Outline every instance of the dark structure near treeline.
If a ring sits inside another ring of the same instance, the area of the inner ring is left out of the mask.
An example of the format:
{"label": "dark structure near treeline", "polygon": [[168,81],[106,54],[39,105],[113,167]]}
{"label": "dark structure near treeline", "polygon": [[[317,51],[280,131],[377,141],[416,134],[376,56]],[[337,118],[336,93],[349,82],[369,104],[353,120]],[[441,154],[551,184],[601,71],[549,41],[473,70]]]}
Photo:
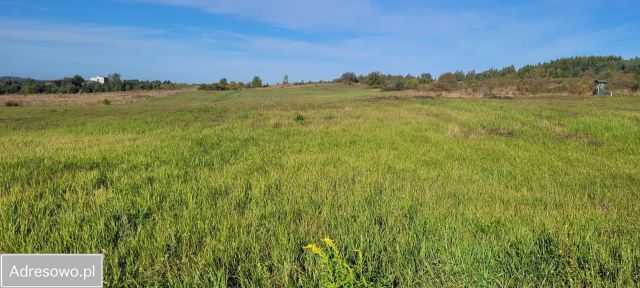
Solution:
{"label": "dark structure near treeline", "polygon": [[607,81],[603,80],[595,80],[594,82],[595,86],[593,91],[593,95],[604,96],[611,96],[611,94],[608,89],[607,86]]}

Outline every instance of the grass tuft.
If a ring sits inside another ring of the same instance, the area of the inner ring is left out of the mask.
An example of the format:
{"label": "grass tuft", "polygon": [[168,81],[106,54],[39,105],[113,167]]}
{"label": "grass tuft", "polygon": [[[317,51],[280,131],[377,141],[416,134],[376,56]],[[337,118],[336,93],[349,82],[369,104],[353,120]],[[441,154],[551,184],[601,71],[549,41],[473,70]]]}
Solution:
{"label": "grass tuft", "polygon": [[16,101],[12,100],[7,100],[9,101],[6,101],[5,105],[8,107],[16,107],[21,105]]}

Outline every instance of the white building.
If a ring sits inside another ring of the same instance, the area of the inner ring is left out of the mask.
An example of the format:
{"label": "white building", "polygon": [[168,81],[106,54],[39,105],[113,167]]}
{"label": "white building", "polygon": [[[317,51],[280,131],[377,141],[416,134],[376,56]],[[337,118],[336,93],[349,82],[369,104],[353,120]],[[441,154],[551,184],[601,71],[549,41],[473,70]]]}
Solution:
{"label": "white building", "polygon": [[108,78],[103,76],[98,76],[90,78],[90,81],[97,82],[103,84],[107,83],[108,82]]}

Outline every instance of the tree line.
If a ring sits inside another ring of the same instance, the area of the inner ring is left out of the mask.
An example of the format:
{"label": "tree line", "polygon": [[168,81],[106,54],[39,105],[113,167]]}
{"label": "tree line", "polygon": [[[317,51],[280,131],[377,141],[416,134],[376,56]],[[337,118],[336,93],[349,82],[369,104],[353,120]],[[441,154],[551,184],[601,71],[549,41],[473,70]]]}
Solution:
{"label": "tree line", "polygon": [[[481,72],[471,71],[456,71],[443,73],[436,78],[429,73],[423,73],[419,75],[400,75],[384,74],[378,71],[374,71],[364,75],[359,75],[353,72],[345,72],[339,77],[329,82],[363,86],[379,89],[383,91],[418,90],[439,92],[454,91],[462,91],[466,93],[490,96],[501,90],[509,90],[513,93],[527,94],[556,93],[587,94],[592,92],[594,79],[608,80],[611,89],[619,91],[626,90],[633,92],[640,92],[640,58],[625,59],[617,56],[587,56],[581,57],[563,58],[533,65],[526,65],[518,69],[513,64],[499,69],[491,68]],[[225,77],[216,83],[199,85],[200,90],[234,90],[249,88],[267,87],[258,75],[249,82],[228,82]],[[281,86],[294,85],[322,84],[327,82],[323,81],[301,81],[290,83],[288,75],[284,75]]]}
{"label": "tree line", "polygon": [[[330,82],[351,85],[364,85],[386,91],[403,90],[407,89],[439,92],[463,90],[474,94],[478,93],[490,95],[496,90],[509,88],[524,94],[553,93],[562,93],[585,94],[591,91],[595,79],[608,80],[611,89],[618,90],[640,91],[640,58],[625,59],[618,56],[588,56],[580,57],[563,58],[533,65],[526,65],[518,69],[512,65],[498,69],[493,68],[480,72],[473,70],[465,72],[461,71],[445,72],[435,78],[429,73],[423,73],[419,75],[398,75],[384,74],[378,71],[371,72],[366,75],[358,75],[353,72],[345,72],[338,78]],[[188,84],[178,84],[167,81],[122,80],[120,74],[115,73],[108,76],[108,82],[104,84],[86,80],[78,75],[54,81],[20,80],[11,79],[0,81],[0,94],[21,93],[25,94],[44,93],[85,93],[142,90],[178,89],[189,86]],[[201,90],[235,90],[251,88],[268,87],[259,76],[254,76],[251,81],[245,82],[228,81],[225,77],[214,83],[196,85]],[[300,81],[289,83],[289,75],[284,75],[281,85],[292,85],[323,84],[327,81]]]}
{"label": "tree line", "polygon": [[109,92],[144,90],[171,90],[180,88],[186,86],[186,84],[179,84],[168,81],[157,81],[139,80],[135,79],[131,80],[122,80],[120,74],[116,73],[108,75],[108,81],[103,84],[98,82],[85,80],[82,76],[76,75],[72,77],[66,77],[60,80],[46,81],[32,80],[34,79],[19,80],[11,79],[0,81],[0,94],[13,94],[17,93],[28,94],[48,94],[59,93],[63,94],[82,93]]}
{"label": "tree line", "polygon": [[384,91],[412,89],[430,91],[449,91],[466,90],[472,93],[492,93],[493,90],[506,87],[515,87],[517,92],[526,93],[569,93],[584,94],[590,92],[595,79],[608,80],[611,87],[616,90],[629,90],[633,92],[640,91],[640,58],[625,59],[615,56],[589,56],[585,57],[577,57],[565,58],[532,65],[527,65],[517,69],[512,65],[499,69],[492,68],[479,73],[474,70],[466,72],[461,71],[447,72],[443,73],[435,80],[430,73],[424,73],[418,76],[385,74],[375,71],[365,75],[357,75],[353,72],[346,72],[333,82],[349,85],[357,84],[380,89]]}
{"label": "tree line", "polygon": [[263,84],[262,79],[258,76],[254,76],[252,80],[246,83],[233,81],[229,82],[226,78],[221,78],[218,82],[210,84],[200,84],[198,87],[199,90],[215,90],[219,91],[226,90],[239,90],[243,88],[251,88],[268,87],[268,84]]}

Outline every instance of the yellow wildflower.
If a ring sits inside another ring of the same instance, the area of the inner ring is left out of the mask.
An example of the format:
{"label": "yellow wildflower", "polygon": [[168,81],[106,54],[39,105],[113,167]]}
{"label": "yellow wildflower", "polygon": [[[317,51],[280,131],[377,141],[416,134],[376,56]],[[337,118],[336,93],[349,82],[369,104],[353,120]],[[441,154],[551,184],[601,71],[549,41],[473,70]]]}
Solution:
{"label": "yellow wildflower", "polygon": [[316,245],[312,243],[303,247],[303,249],[308,250],[312,253],[320,256],[324,256],[321,249],[316,246]]}
{"label": "yellow wildflower", "polygon": [[338,250],[336,245],[333,240],[327,237],[324,238],[320,240],[322,241],[336,253],[338,253]]}

